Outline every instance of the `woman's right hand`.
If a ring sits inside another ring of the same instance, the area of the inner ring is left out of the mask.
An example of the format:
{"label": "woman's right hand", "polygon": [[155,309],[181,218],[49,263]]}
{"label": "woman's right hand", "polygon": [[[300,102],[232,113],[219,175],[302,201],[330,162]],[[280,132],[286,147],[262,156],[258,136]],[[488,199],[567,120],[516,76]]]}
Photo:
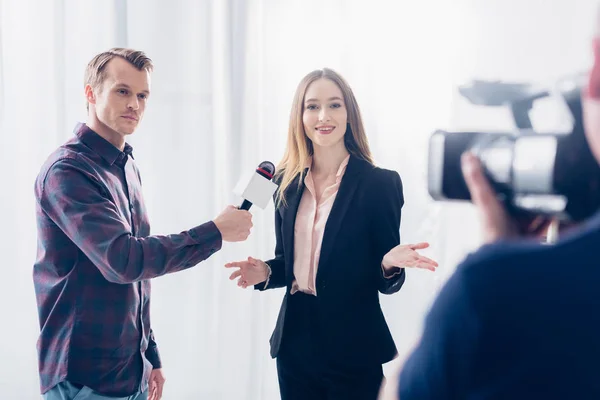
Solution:
{"label": "woman's right hand", "polygon": [[269,273],[269,266],[263,261],[248,257],[247,261],[232,262],[225,264],[225,268],[238,268],[230,276],[229,280],[233,280],[239,278],[237,283],[240,287],[244,288],[264,282],[268,279]]}

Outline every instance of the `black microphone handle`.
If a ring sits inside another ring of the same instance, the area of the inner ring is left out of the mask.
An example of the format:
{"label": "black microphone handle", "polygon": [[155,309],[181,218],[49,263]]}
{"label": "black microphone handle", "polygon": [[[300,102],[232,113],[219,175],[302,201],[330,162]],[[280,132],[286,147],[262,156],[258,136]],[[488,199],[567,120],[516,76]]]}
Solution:
{"label": "black microphone handle", "polygon": [[241,210],[249,210],[253,203],[247,200],[245,198],[242,204],[239,208]]}

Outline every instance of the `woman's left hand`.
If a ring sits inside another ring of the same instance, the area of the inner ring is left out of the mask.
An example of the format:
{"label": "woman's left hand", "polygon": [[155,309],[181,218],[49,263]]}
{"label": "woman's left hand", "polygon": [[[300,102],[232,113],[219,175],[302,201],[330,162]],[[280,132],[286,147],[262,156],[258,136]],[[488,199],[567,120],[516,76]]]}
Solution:
{"label": "woman's left hand", "polygon": [[416,250],[424,249],[429,247],[429,243],[425,242],[415,244],[399,245],[390,250],[383,258],[382,263],[384,269],[390,269],[394,267],[407,268],[417,268],[426,269],[431,271],[435,271],[438,263],[427,257],[420,255]]}

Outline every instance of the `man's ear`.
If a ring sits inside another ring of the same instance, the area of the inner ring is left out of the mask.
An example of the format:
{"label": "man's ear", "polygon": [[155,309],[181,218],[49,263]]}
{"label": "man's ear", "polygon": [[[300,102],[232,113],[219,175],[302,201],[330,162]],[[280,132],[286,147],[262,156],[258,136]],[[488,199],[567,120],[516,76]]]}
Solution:
{"label": "man's ear", "polygon": [[85,96],[89,104],[95,104],[96,100],[96,98],[94,90],[90,84],[86,84],[85,89]]}

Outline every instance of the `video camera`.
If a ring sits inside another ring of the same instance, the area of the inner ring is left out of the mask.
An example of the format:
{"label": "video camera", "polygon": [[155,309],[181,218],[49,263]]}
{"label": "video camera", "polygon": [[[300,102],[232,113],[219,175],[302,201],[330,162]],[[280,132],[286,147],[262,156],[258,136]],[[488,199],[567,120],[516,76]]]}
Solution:
{"label": "video camera", "polygon": [[530,113],[535,101],[551,95],[552,91],[528,84],[481,81],[475,81],[458,89],[461,95],[476,105],[509,107],[517,129],[513,132],[450,132],[439,130],[433,133],[429,140],[428,191],[434,200],[470,200],[470,195],[462,174],[460,160],[462,152],[471,151],[480,159],[486,175],[501,200],[511,214],[526,214],[556,217],[562,221],[578,222],[588,218],[600,208],[600,167],[592,154],[584,133],[581,102],[582,77],[574,77],[560,81],[556,86],[558,97],[564,101],[572,117],[573,122],[570,131],[550,133],[538,133],[532,128]]}

